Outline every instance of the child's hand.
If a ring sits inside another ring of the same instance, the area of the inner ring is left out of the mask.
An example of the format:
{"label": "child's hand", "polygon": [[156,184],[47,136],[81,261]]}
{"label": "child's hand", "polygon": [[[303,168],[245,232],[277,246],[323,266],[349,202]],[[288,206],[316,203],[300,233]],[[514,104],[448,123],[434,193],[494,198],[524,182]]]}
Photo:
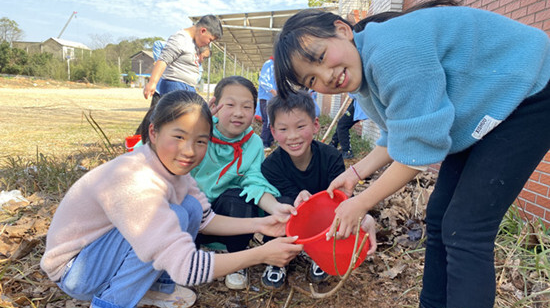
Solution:
{"label": "child's hand", "polygon": [[310,193],[306,190],[302,190],[298,195],[294,202],[294,207],[296,207],[302,203],[310,199],[308,198],[311,197],[311,193]]}
{"label": "child's hand", "polygon": [[216,115],[219,110],[224,106],[222,103],[218,103],[220,104],[216,105],[216,98],[214,97],[213,96],[208,104],[210,110],[212,115]]}
{"label": "child's hand", "polygon": [[[335,210],[335,217],[329,231],[326,235],[327,240],[331,238],[336,230],[338,230],[336,237],[338,239],[343,239],[348,238],[351,234],[356,232],[356,228],[358,227],[359,217],[364,217],[367,211],[359,201],[357,197],[353,197],[342,202]],[[337,227],[338,221],[340,222],[338,228]]]}
{"label": "child's hand", "polygon": [[285,221],[289,219],[289,215],[297,215],[297,213],[296,209],[292,205],[283,203],[278,203],[278,205],[273,208],[273,212],[270,214],[277,216],[286,218],[285,219]]}
{"label": "child's hand", "polygon": [[334,196],[333,191],[336,189],[341,190],[347,197],[351,196],[357,183],[358,183],[359,179],[355,173],[349,168],[344,172],[342,173],[332,181],[327,189],[327,192],[332,199]]}
{"label": "child's hand", "polygon": [[265,263],[276,266],[281,267],[285,266],[301,252],[304,246],[300,244],[293,244],[297,237],[298,236],[292,237],[286,237],[278,238],[274,239],[259,247],[263,252],[263,263]]}
{"label": "child's hand", "polygon": [[370,245],[367,255],[371,255],[375,252],[377,248],[376,235],[376,224],[372,216],[368,214],[367,213],[362,221],[361,228],[361,229],[369,235],[369,239]]}
{"label": "child's hand", "polygon": [[290,217],[288,214],[283,217],[279,217],[275,215],[271,215],[261,218],[260,217],[259,228],[259,232],[265,235],[270,236],[277,237],[285,235],[285,231],[286,223]]}

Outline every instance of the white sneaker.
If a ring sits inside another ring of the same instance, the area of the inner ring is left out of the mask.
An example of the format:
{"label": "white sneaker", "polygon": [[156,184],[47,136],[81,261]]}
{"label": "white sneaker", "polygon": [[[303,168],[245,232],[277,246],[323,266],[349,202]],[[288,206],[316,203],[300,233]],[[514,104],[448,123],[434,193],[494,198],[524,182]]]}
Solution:
{"label": "white sneaker", "polygon": [[191,307],[195,303],[196,299],[196,294],[191,290],[185,287],[178,285],[176,285],[174,292],[170,294],[165,293],[156,291],[149,290],[141,300],[138,304],[138,307],[149,305],[156,306],[160,308],[184,308]]}
{"label": "white sneaker", "polygon": [[234,273],[225,276],[225,285],[230,289],[236,290],[240,290],[245,289],[248,285],[248,273],[247,269],[242,269]]}

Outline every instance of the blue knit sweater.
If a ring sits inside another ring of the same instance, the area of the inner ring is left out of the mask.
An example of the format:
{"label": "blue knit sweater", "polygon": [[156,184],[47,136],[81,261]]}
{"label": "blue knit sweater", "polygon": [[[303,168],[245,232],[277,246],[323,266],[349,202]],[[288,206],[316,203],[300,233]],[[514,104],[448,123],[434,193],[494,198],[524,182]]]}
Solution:
{"label": "blue knit sweater", "polygon": [[354,40],[361,56],[364,76],[361,86],[356,92],[359,96],[359,103],[366,113],[381,129],[381,136],[377,144],[388,148],[389,154],[393,159],[406,165],[419,166],[440,162],[450,153],[456,153],[469,147],[482,138],[491,128],[507,118],[523,99],[540,91],[550,80],[550,40],[544,32],[492,12],[465,7],[437,7],[413,12],[382,23],[369,23],[363,31],[354,34]]}

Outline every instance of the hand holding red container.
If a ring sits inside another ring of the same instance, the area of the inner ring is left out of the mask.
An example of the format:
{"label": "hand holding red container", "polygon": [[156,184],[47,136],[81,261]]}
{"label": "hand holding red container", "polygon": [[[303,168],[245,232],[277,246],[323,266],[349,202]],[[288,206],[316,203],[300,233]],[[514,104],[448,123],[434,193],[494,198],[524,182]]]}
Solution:
{"label": "hand holding red container", "polygon": [[[335,216],[335,210],[341,202],[347,199],[347,195],[336,189],[332,199],[326,191],[318,192],[297,207],[297,215],[291,217],[287,223],[286,230],[287,236],[299,236],[295,243],[304,245],[304,250],[319,266],[322,270],[331,275],[340,275],[346,272],[352,259],[353,251],[355,243],[355,233],[346,239],[336,240],[335,252],[337,272],[334,265],[333,253],[334,243],[326,240],[326,235],[330,228]],[[358,267],[365,259],[369,250],[370,241],[367,241],[360,253],[354,269]],[[361,229],[359,232],[359,243],[368,235]]]}

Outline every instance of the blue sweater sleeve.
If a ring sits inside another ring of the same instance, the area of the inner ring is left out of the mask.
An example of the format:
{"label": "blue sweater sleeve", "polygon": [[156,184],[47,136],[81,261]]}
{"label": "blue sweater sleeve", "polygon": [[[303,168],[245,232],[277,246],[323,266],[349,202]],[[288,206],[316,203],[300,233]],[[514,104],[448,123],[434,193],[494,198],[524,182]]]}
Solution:
{"label": "blue sweater sleeve", "polygon": [[399,43],[399,41],[391,45],[381,44],[371,55],[367,64],[375,63],[366,78],[372,84],[376,85],[377,93],[384,105],[387,131],[382,132],[380,143],[387,137],[388,152],[393,159],[407,165],[423,165],[442,161],[447,154],[451,146],[450,130],[454,120],[454,107],[447,94],[445,72],[442,67],[436,53],[425,52],[429,49],[420,43],[416,44]]}

